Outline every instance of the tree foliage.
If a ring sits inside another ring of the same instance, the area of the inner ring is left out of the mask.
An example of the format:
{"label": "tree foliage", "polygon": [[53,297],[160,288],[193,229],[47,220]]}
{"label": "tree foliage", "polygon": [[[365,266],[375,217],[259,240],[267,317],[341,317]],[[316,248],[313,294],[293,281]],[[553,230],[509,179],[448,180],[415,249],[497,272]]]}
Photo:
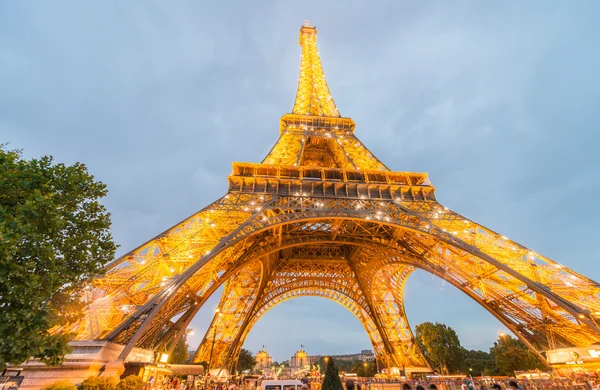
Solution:
{"label": "tree foliage", "polygon": [[339,376],[338,369],[335,367],[333,359],[329,357],[326,362],[325,375],[322,384],[322,390],[343,390],[343,386],[341,380]]}
{"label": "tree foliage", "polygon": [[489,375],[493,373],[494,371],[495,364],[493,356],[490,353],[478,350],[469,350],[463,349],[462,355],[463,357],[463,364],[462,371],[467,374],[471,374],[474,376]]}
{"label": "tree foliage", "polygon": [[67,380],[59,380],[43,388],[42,390],[77,390],[77,388],[74,384]]}
{"label": "tree foliage", "polygon": [[82,315],[83,301],[74,293],[82,290],[87,279],[101,271],[104,264],[113,258],[115,249],[110,232],[110,216],[98,201],[107,194],[105,185],[95,180],[84,165],[79,163],[69,166],[54,163],[51,157],[24,160],[19,152],[7,150],[0,144],[0,335],[0,369],[8,363],[19,364],[32,356],[50,364],[59,364],[68,350],[69,334],[50,334],[48,330],[54,327],[70,324]]}
{"label": "tree foliage", "polygon": [[241,349],[237,364],[237,370],[241,372],[241,371],[248,370],[252,370],[256,364],[256,361],[250,350],[245,349]]}
{"label": "tree foliage", "polygon": [[189,358],[188,350],[189,346],[188,347],[187,339],[185,335],[183,335],[178,342],[173,350],[172,354],[169,358],[169,363],[176,364],[183,364],[187,362]]}
{"label": "tree foliage", "polygon": [[375,362],[365,362],[358,360],[352,362],[351,368],[351,372],[356,373],[360,377],[373,377],[376,373],[376,367]]}
{"label": "tree foliage", "polygon": [[78,390],[115,390],[116,386],[116,380],[111,377],[88,377],[78,386]]}
{"label": "tree foliage", "polygon": [[[353,372],[352,367],[353,362],[346,360],[336,360],[335,366],[339,373],[349,372]],[[315,364],[320,367],[320,371],[323,375],[326,372],[328,360],[331,359],[329,356],[321,356]]]}
{"label": "tree foliage", "polygon": [[459,373],[461,369],[463,360],[463,349],[456,333],[453,329],[444,324],[425,322],[416,327],[415,339],[423,354],[430,364],[433,369],[442,374]]}
{"label": "tree foliage", "polygon": [[497,374],[502,375],[514,375],[514,371],[519,370],[530,370],[534,369],[549,370],[548,365],[533,352],[527,348],[524,343],[517,339],[505,334],[499,337],[490,351],[495,363]]}
{"label": "tree foliage", "polygon": [[141,390],[144,386],[144,382],[142,378],[136,375],[129,375],[119,382],[116,387],[116,390]]}

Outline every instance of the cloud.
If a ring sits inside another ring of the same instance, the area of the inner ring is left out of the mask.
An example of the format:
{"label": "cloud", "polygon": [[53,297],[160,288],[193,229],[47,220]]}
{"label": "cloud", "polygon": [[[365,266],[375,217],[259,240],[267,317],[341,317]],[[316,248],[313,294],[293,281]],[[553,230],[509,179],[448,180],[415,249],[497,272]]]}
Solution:
{"label": "cloud", "polygon": [[[97,2],[31,5],[23,2],[0,3],[0,136],[14,148],[23,148],[27,156],[50,154],[65,162],[81,161],[110,188],[106,204],[113,215],[114,236],[124,253],[224,194],[232,161],[261,161],[278,137],[278,118],[292,108],[299,66],[298,28],[307,18],[319,28],[319,45],[329,84],[340,111],[357,122],[356,134],[392,170],[428,172],[442,203],[597,280],[600,276],[596,262],[600,248],[592,238],[600,212],[594,197],[600,188],[598,153],[600,54],[597,48],[599,4],[592,1],[566,5],[543,2],[474,3],[328,2],[219,3]],[[303,343],[311,353],[351,352],[370,347],[362,325],[336,304],[306,298],[285,303],[262,318],[245,343],[253,350],[265,343],[278,361],[290,356]],[[498,333],[499,324],[463,295],[418,272],[408,280],[407,306],[412,326],[423,320],[445,322],[456,328],[465,346],[486,349]],[[196,342],[207,325],[208,314],[198,315]]]}

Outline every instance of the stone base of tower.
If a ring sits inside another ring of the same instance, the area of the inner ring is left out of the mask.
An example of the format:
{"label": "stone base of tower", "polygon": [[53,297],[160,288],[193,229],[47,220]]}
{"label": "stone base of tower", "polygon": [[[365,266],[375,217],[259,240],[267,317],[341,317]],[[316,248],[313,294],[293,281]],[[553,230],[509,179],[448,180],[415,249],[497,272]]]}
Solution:
{"label": "stone base of tower", "polygon": [[117,360],[124,346],[113,342],[92,340],[90,341],[74,341],[69,344],[73,349],[71,353],[65,356],[65,362],[59,366],[51,367],[33,359],[18,367],[11,367],[10,371],[20,370],[23,379],[18,389],[33,390],[40,389],[59,380],[66,380],[78,386],[85,378],[93,376],[104,376],[113,377],[117,383],[128,363],[139,364],[154,362],[154,351],[134,348],[125,362]]}
{"label": "stone base of tower", "polygon": [[390,378],[394,378],[396,379],[401,377],[404,375],[406,379],[410,379],[421,374],[428,374],[433,372],[431,368],[427,367],[415,366],[406,366],[402,368],[397,367],[383,368],[382,373],[386,375]]}
{"label": "stone base of tower", "polygon": [[427,367],[409,366],[405,367],[405,374],[407,378],[411,378],[415,374],[428,374],[433,372],[431,368]]}

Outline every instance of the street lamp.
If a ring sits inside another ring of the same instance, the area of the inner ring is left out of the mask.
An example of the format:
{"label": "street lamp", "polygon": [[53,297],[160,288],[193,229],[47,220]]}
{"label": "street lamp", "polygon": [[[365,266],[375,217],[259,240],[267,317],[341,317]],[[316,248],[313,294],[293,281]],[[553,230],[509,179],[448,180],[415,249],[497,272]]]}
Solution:
{"label": "street lamp", "polygon": [[508,342],[507,344],[506,338],[507,334],[503,332],[500,332],[499,335],[500,339],[502,340],[506,347],[508,347]]}
{"label": "street lamp", "polygon": [[219,308],[216,308],[215,311],[217,319],[216,320],[213,333],[213,339],[212,341],[210,355],[207,370],[208,374],[210,374],[210,370],[212,362],[213,352],[216,339],[217,329],[218,326],[223,313],[221,313]]}

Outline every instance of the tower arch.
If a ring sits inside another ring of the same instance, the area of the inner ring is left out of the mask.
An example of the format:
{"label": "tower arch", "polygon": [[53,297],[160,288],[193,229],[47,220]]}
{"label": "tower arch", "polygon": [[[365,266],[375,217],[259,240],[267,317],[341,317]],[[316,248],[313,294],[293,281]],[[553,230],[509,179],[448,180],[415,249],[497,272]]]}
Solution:
{"label": "tower arch", "polygon": [[[411,365],[428,369],[411,335],[403,305],[402,283],[414,268],[421,268],[448,281],[488,310],[537,352],[568,346],[581,347],[600,343],[600,284],[577,273],[439,204],[426,173],[392,172],[355,137],[355,122],[340,115],[327,86],[316,45],[316,29],[307,25],[299,31],[303,56],[298,91],[292,112],[281,117],[279,138],[262,163],[234,163],[226,195],[108,265],[104,276],[93,279],[81,296],[87,304],[85,319],[55,332],[73,331],[78,339],[110,340],[125,345],[119,359],[123,362],[135,346],[169,352],[197,311],[221,284],[225,284],[222,315],[227,317],[227,326],[213,330],[218,365],[231,365],[249,329],[271,305],[301,292],[308,294],[327,293],[360,314],[378,354],[397,367]],[[207,342],[203,342],[196,356],[204,356]]]}

